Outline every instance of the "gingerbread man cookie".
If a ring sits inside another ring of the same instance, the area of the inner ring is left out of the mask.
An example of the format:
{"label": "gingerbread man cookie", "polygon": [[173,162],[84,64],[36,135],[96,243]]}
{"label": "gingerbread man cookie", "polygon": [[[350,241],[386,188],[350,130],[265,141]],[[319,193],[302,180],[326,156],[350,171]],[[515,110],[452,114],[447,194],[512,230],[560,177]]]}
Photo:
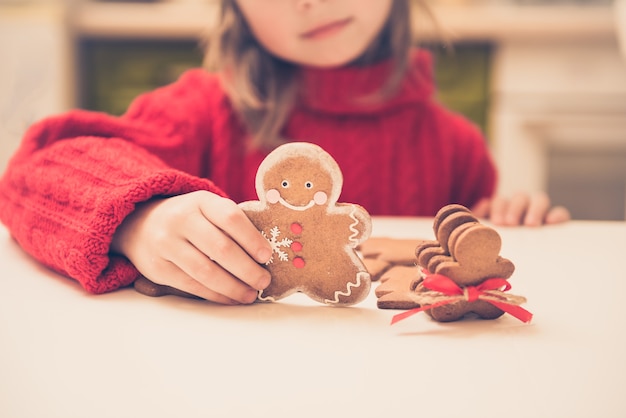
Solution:
{"label": "gingerbread man cookie", "polygon": [[255,185],[259,201],[242,202],[240,206],[273,247],[273,256],[266,265],[272,276],[271,285],[259,292],[258,301],[276,301],[295,292],[302,292],[318,302],[336,306],[356,304],[368,295],[371,284],[370,274],[355,250],[358,245],[369,237],[371,230],[371,218],[363,208],[354,204],[338,203],[343,181],[343,176],[335,160],[321,148],[313,144],[296,142],[282,145],[269,154],[258,168]]}
{"label": "gingerbread man cookie", "polygon": [[495,230],[482,224],[465,207],[458,205],[448,205],[440,210],[435,218],[433,225],[436,241],[425,241],[416,247],[416,256],[419,270],[415,276],[407,275],[387,279],[376,292],[379,308],[395,308],[400,307],[411,310],[394,318],[396,321],[417,312],[425,311],[435,320],[443,322],[456,321],[471,313],[483,319],[495,319],[507,312],[525,322],[531,321],[532,315],[518,305],[525,303],[525,298],[505,293],[511,288],[507,280],[513,273],[515,268],[511,261],[500,256],[501,238]]}

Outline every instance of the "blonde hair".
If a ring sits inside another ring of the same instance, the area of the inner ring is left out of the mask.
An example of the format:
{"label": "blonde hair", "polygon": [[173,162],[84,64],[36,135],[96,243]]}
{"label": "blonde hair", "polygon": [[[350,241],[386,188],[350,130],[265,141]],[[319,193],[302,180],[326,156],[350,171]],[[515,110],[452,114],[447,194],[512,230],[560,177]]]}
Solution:
{"label": "blonde hair", "polygon": [[[298,66],[277,58],[265,50],[256,40],[237,5],[235,0],[221,0],[221,14],[216,28],[207,40],[205,65],[209,70],[221,72],[225,87],[236,110],[240,113],[252,136],[254,146],[271,148],[283,142],[280,133],[291,111],[297,92]],[[393,0],[389,18],[377,38],[368,48],[352,65],[363,66],[388,58],[394,61],[394,69],[390,77],[377,96],[381,99],[394,93],[399,86],[408,64],[412,37],[410,11],[410,0]]]}

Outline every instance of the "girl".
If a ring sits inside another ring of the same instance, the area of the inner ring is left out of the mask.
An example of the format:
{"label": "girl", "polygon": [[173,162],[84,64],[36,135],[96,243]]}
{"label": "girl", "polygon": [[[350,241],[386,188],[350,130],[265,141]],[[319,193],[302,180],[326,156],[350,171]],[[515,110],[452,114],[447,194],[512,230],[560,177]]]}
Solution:
{"label": "girl", "polygon": [[29,129],[0,183],[0,218],[21,246],[44,264],[80,282],[87,291],[101,294],[130,284],[141,275],[157,283],[170,286],[221,304],[251,303],[271,279],[260,265],[272,256],[269,245],[234,202],[255,200],[254,179],[257,167],[269,150],[282,141],[310,141],[323,147],[337,160],[344,174],[343,201],[361,204],[373,215],[434,215],[439,208],[451,202],[467,205],[496,223],[533,224],[559,222],[569,218],[565,209],[550,210],[547,198],[519,196],[510,203],[493,197],[496,173],[483,137],[472,124],[435,103],[430,55],[410,47],[409,0],[223,0],[220,24],[209,43],[208,64],[218,72],[191,69],[175,83],[139,97],[121,118],[78,110],[41,121]]}

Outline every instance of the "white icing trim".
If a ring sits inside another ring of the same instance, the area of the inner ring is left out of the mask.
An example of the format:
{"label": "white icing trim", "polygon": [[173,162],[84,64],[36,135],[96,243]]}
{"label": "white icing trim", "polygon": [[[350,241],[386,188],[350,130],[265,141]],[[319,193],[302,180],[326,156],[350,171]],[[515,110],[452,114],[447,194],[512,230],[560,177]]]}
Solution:
{"label": "white icing trim", "polygon": [[268,302],[276,302],[276,299],[270,296],[264,297],[262,297],[263,290],[259,290],[258,293],[257,299],[261,301]]}
{"label": "white icing trim", "polygon": [[324,302],[328,304],[334,304],[339,303],[339,296],[344,296],[348,297],[351,296],[353,287],[357,288],[361,286],[362,277],[367,278],[369,277],[369,273],[365,272],[358,272],[356,275],[356,283],[348,282],[346,288],[347,288],[346,292],[337,290],[334,295],[334,300],[326,299]]}
{"label": "white icing trim", "polygon": [[359,231],[355,228],[359,223],[359,221],[356,216],[357,209],[356,206],[352,206],[352,210],[350,214],[349,217],[355,221],[349,226],[349,230],[352,231],[352,235],[349,236],[349,241],[353,244],[354,248],[359,242],[357,238],[357,237],[359,235]]}

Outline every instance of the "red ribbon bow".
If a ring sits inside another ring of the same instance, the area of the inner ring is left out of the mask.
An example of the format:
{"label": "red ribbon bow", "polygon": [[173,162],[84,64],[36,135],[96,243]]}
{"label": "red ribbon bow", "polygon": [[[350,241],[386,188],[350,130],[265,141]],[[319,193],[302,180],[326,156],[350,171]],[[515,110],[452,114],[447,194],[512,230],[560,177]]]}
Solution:
{"label": "red ribbon bow", "polygon": [[[523,322],[527,323],[531,321],[533,314],[520,306],[503,301],[492,300],[496,296],[485,291],[498,290],[504,292],[510,290],[511,286],[507,280],[502,278],[491,278],[486,280],[477,286],[460,287],[451,279],[445,276],[437,274],[428,274],[423,281],[423,286],[430,290],[435,291],[447,296],[458,296],[465,295],[465,300],[472,302],[479,300],[483,300],[493,305]],[[413,309],[403,313],[395,315],[392,319],[392,325],[413,315],[420,312],[457,302],[460,300],[456,297]]]}

